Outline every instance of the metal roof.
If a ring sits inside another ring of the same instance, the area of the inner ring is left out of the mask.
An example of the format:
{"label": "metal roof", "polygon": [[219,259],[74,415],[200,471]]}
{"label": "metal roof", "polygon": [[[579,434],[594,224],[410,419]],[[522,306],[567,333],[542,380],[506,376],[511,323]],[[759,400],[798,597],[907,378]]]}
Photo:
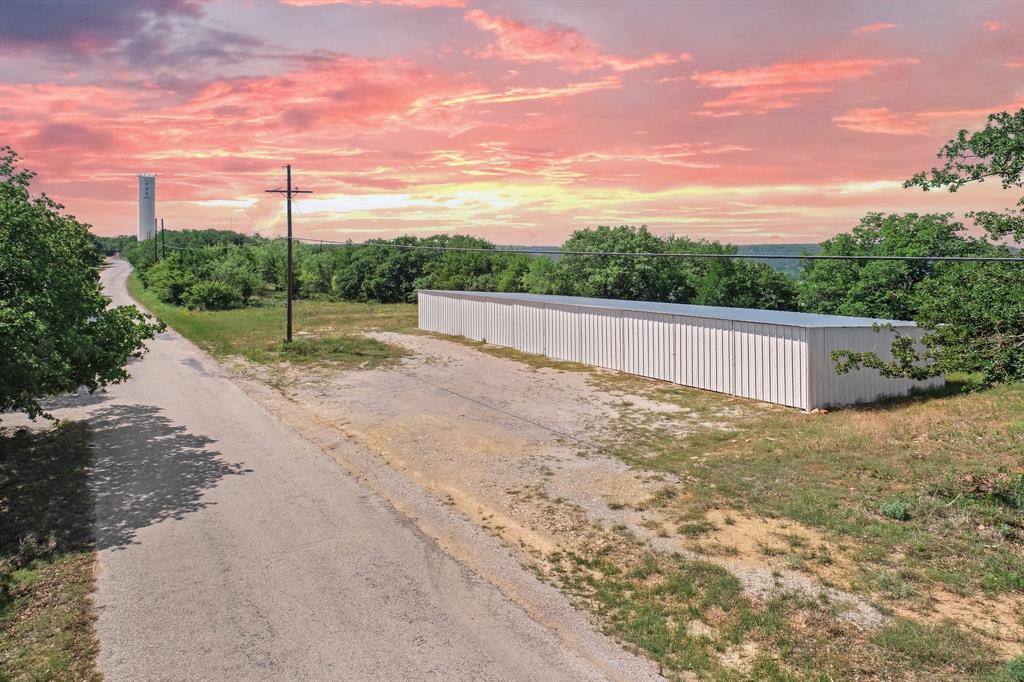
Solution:
{"label": "metal roof", "polygon": [[421,290],[422,292],[483,299],[492,299],[510,302],[542,303],[657,313],[724,320],[814,328],[839,327],[870,327],[876,324],[882,325],[889,324],[899,327],[917,327],[913,321],[906,321],[785,311],[669,303],[518,293],[476,292],[437,290]]}

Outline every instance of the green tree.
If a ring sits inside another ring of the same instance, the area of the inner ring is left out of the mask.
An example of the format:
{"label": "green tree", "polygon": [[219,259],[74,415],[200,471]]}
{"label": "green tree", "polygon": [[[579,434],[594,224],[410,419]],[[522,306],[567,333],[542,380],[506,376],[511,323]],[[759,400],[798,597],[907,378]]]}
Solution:
{"label": "green tree", "polygon": [[219,281],[229,285],[240,293],[240,304],[246,304],[254,297],[259,295],[265,287],[265,283],[252,254],[252,250],[244,247],[230,248],[219,258],[213,261],[208,268],[208,276],[213,280]]}
{"label": "green tree", "polygon": [[423,273],[414,283],[414,289],[434,289],[476,291],[522,291],[522,276],[528,267],[529,257],[524,253],[490,252],[495,246],[485,239],[457,235],[445,240],[444,246],[456,248],[483,249],[485,251],[453,251],[441,252],[426,260],[423,266]]}
{"label": "green tree", "polygon": [[565,289],[561,279],[562,271],[558,263],[548,256],[538,256],[530,260],[521,279],[521,284],[524,291],[534,294],[562,294]]}
{"label": "green tree", "polygon": [[203,280],[196,282],[181,295],[181,304],[193,310],[225,310],[242,306],[242,293],[235,285],[219,280]]}
{"label": "green tree", "polygon": [[[1024,259],[1019,263],[946,263],[934,266],[913,287],[907,300],[919,327],[925,331],[919,345],[908,337],[897,339],[892,348],[894,361],[885,361],[873,353],[838,351],[834,355],[840,372],[871,366],[885,375],[921,378],[955,372],[977,372],[989,383],[1024,381]],[[956,191],[965,184],[997,177],[1005,190],[1022,186],[1021,173],[1024,168],[1024,108],[1014,113],[992,114],[983,130],[972,134],[963,129],[938,152],[945,164],[913,176],[904,186]],[[979,211],[967,214],[994,239],[1021,241],[1024,237],[1024,215],[1020,209],[1009,209],[1001,212]],[[1006,246],[979,240],[949,240],[968,254],[1010,256],[1013,252]],[[1024,198],[1016,206],[1024,207]],[[962,255],[955,249],[951,255]]]}
{"label": "green tree", "polygon": [[[920,187],[925,191],[944,188],[954,193],[964,185],[992,178],[998,179],[1004,189],[1023,188],[1022,174],[1024,167],[1024,107],[1013,113],[1001,112],[990,115],[983,130],[972,133],[963,129],[943,146],[937,155],[945,163],[926,172],[918,173],[904,183],[904,187]],[[1024,241],[1024,195],[1016,203],[1017,208],[1000,211],[976,211],[967,214],[995,240],[1010,236],[1017,242]]]}
{"label": "green tree", "polygon": [[[580,296],[637,300],[668,300],[671,279],[669,259],[657,256],[610,256],[564,255],[559,262],[560,278],[565,286],[564,294]],[[622,226],[616,227],[600,226],[595,229],[581,229],[574,232],[562,245],[562,251],[570,252],[666,253],[666,242],[648,231],[646,227]]]}
{"label": "green tree", "polygon": [[102,294],[98,272],[100,260],[87,226],[62,212],[63,207],[45,196],[31,197],[29,186],[34,174],[17,166],[19,158],[11,148],[3,146],[0,150],[0,338],[4,339],[0,360],[0,410],[22,410],[34,418],[44,413],[38,400],[46,396],[73,391],[83,386],[90,390],[128,378],[125,367],[129,359],[144,353],[144,344],[160,327],[132,306],[108,307],[109,299]]}
{"label": "green tree", "polygon": [[[563,251],[635,253],[652,254],[642,256],[614,255],[592,256],[564,255],[557,265],[556,279],[560,293],[608,298],[743,307],[793,309],[796,304],[796,288],[790,278],[762,264],[742,262],[729,258],[699,258],[671,257],[657,254],[712,254],[726,256],[736,253],[735,247],[702,240],[698,241],[676,236],[659,237],[650,233],[645,227],[622,226],[577,230],[563,245]],[[531,273],[531,283],[536,281]]]}
{"label": "green tree", "polygon": [[200,279],[184,264],[182,256],[176,253],[167,258],[155,262],[140,273],[143,284],[155,294],[160,301],[176,305],[182,303],[182,295]]}
{"label": "green tree", "polygon": [[[935,270],[933,263],[924,261],[875,261],[819,260],[810,262],[805,266],[800,294],[800,306],[809,311],[832,314],[906,320],[913,319],[917,311],[913,294],[915,287]],[[849,233],[841,234],[822,243],[821,255],[866,256],[965,256],[992,253],[993,247],[984,241],[962,235],[965,226],[952,220],[952,214],[894,214],[870,213]]]}

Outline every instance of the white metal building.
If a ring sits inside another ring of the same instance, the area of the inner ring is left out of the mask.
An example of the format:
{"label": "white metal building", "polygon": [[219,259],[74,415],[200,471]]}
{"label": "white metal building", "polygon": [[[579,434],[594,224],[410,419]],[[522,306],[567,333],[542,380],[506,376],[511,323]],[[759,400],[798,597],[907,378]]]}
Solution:
{"label": "white metal building", "polygon": [[430,331],[456,335],[554,358],[608,368],[689,386],[805,409],[860,403],[943,385],[943,378],[920,381],[882,377],[875,369],[862,369],[838,376],[830,352],[840,349],[876,352],[888,360],[894,332],[884,328],[875,333],[873,324],[890,324],[904,336],[921,336],[913,322],[764,310],[542,295],[419,290],[419,328]]}
{"label": "white metal building", "polygon": [[137,237],[140,242],[154,237],[156,233],[155,220],[155,205],[156,193],[155,186],[156,174],[138,174],[138,229]]}

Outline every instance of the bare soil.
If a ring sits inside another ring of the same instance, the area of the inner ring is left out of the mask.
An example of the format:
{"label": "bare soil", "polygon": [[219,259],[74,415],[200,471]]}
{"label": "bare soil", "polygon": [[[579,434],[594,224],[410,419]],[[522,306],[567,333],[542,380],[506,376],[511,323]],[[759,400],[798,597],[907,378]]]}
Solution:
{"label": "bare soil", "polygon": [[[701,394],[700,410],[663,402],[621,388],[616,373],[593,369],[579,371],[560,368],[557,363],[527,363],[431,335],[380,333],[373,336],[409,352],[398,364],[359,371],[321,368],[286,369],[272,381],[288,400],[373,452],[391,466],[523,554],[524,562],[541,567],[545,556],[603,543],[610,533],[625,530],[656,551],[678,553],[718,564],[737,577],[748,595],[762,599],[784,591],[839,605],[844,619],[864,630],[887,624],[891,611],[878,607],[855,589],[855,566],[847,549],[818,531],[790,520],[761,518],[730,510],[713,509],[694,522],[702,526],[695,534],[680,533],[670,504],[651,503],[660,497],[685,497],[690,483],[670,475],[633,467],[611,454],[621,434],[616,428],[624,414],[681,437],[695,433],[727,429],[738,420],[777,408],[713,394]],[[1018,599],[985,600],[946,593],[935,595],[928,611],[901,609],[897,613],[929,621],[950,618],[982,635],[1010,656],[1020,652],[1024,636]],[[746,645],[725,653],[724,660],[739,668],[757,653]],[[810,559],[797,567],[791,564],[794,547]]]}

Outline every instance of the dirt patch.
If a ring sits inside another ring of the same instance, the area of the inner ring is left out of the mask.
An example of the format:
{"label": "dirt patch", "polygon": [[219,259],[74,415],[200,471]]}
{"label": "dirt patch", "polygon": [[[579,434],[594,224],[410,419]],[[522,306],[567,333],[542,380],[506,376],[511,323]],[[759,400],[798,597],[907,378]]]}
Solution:
{"label": "dirt patch", "polygon": [[729,648],[720,655],[720,659],[723,665],[729,668],[744,672],[748,671],[759,654],[761,649],[756,642],[749,641]]}
{"label": "dirt patch", "polygon": [[[788,520],[759,518],[736,511],[712,509],[701,517],[681,520],[666,499],[687,500],[694,482],[632,466],[616,456],[615,445],[631,435],[621,420],[633,418],[673,439],[726,431],[754,413],[775,408],[699,391],[674,391],[664,400],[658,399],[661,384],[594,369],[581,371],[521,361],[434,336],[381,333],[374,337],[403,347],[410,353],[396,365],[359,371],[284,371],[273,385],[303,410],[377,454],[384,461],[540,566],[548,555],[607,545],[611,534],[627,533],[645,547],[715,563],[737,576],[746,595],[764,599],[784,591],[835,605],[842,618],[862,628],[875,628],[889,619],[866,598],[850,591],[858,571],[847,551],[817,531]],[[929,612],[913,611],[914,618],[930,621],[947,616],[970,626],[985,610],[970,611],[969,601],[950,594]],[[1020,646],[1020,621],[999,617],[996,629],[973,628],[989,637]],[[734,651],[740,668],[744,655]]]}
{"label": "dirt patch", "polygon": [[997,599],[974,598],[964,597],[943,591],[936,591],[928,594],[924,605],[918,608],[902,607],[896,610],[902,615],[916,619],[939,620],[950,619],[975,632],[1010,658],[1024,654],[1024,596],[1004,595]]}
{"label": "dirt patch", "polygon": [[691,548],[700,553],[731,557],[734,562],[775,570],[801,570],[840,586],[847,587],[856,575],[856,567],[844,551],[816,530],[789,519],[754,517],[737,511],[711,510],[704,515],[708,530],[694,537]]}

